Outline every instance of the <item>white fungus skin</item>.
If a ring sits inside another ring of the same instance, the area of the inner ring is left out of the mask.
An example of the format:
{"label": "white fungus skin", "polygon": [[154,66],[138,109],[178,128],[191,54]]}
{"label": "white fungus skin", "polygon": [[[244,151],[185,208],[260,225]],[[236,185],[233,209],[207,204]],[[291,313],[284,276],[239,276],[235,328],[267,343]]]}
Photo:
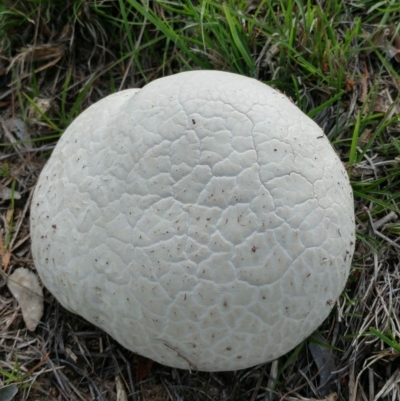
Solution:
{"label": "white fungus skin", "polygon": [[352,192],[346,172],[322,130],[284,95],[253,79],[225,72],[192,71],[156,80],[140,90],[128,90],[105,98],[82,113],[65,132],[40,176],[33,198],[31,213],[31,235],[34,261],[43,283],[65,307],[103,329],[128,349],[166,365],[179,368],[206,371],[224,371],[242,369],[272,360],[288,352],[311,334],[327,317],[345,285],[354,249],[355,229]]}

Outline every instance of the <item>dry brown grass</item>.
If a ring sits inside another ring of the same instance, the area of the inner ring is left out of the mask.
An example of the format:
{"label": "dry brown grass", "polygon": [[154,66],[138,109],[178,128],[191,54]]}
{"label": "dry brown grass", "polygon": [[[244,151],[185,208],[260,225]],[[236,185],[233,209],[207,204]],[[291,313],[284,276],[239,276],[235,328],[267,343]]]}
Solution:
{"label": "dry brown grass", "polygon": [[[7,26],[8,39],[3,38],[0,61],[0,215],[0,255],[2,262],[0,281],[0,386],[15,382],[20,388],[15,400],[116,400],[169,401],[192,400],[234,401],[279,400],[400,400],[400,375],[399,350],[396,346],[400,341],[399,302],[400,276],[399,205],[400,189],[398,104],[400,83],[396,61],[383,63],[390,38],[380,37],[368,43],[377,45],[378,50],[364,50],[355,42],[348,60],[344,92],[339,101],[323,107],[314,117],[334,142],[345,163],[349,162],[350,145],[358,117],[361,126],[357,143],[358,156],[369,143],[367,152],[348,166],[356,196],[356,216],[358,237],[352,272],[345,291],[332,313],[319,330],[323,340],[332,347],[330,359],[336,366],[328,384],[320,388],[321,373],[315,361],[324,348],[319,346],[312,353],[308,341],[294,352],[274,362],[237,372],[217,373],[188,372],[154,364],[147,375],[146,361],[127,351],[100,330],[65,310],[45,290],[45,315],[34,333],[25,328],[20,309],[8,290],[5,278],[20,266],[34,270],[30,249],[29,226],[29,205],[34,186],[48,155],[65,126],[87,106],[108,94],[111,90],[143,85],[147,81],[195,65],[175,44],[168,40],[145,18],[132,29],[133,44],[121,21],[112,35],[104,18],[93,12],[89,2],[79,2],[79,7],[68,1],[47,16],[45,6],[36,10],[18,1],[12,8],[26,25],[20,32],[14,25]],[[286,76],[279,76],[281,61],[278,43],[264,39],[264,46],[253,45],[252,53],[261,77],[271,79],[293,94]],[[299,68],[301,101],[308,111],[335,96],[335,90]],[[231,69],[217,51],[210,51],[204,56],[215,67]],[[353,8],[354,15],[342,14],[343,26],[350,26],[356,14],[367,20],[366,8]],[[161,19],[171,17],[163,7],[155,3],[154,12]],[[118,2],[111,2],[109,13],[122,20]],[[371,333],[371,327],[385,334],[395,345],[390,347],[379,335]],[[381,28],[372,23],[366,24],[365,32],[380,34]],[[260,1],[248,2],[248,16],[253,15]],[[296,45],[307,46],[304,31]],[[154,44],[148,48],[143,42],[152,40]],[[31,10],[29,17],[22,11]],[[13,194],[4,188],[16,190]]]}

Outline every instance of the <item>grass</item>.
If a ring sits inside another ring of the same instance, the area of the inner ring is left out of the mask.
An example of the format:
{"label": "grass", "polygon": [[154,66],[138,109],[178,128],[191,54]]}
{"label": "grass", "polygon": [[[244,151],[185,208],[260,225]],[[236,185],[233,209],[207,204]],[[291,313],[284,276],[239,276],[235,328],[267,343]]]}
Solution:
{"label": "grass", "polygon": [[[189,69],[213,69],[229,71],[256,78],[281,90],[322,127],[347,168],[355,195],[357,242],[352,273],[343,296],[321,329],[334,355],[338,372],[329,390],[337,393],[340,400],[393,399],[400,396],[400,388],[397,380],[400,334],[398,290],[400,242],[400,170],[399,73],[400,67],[399,26],[400,6],[398,1],[291,0],[161,1],[121,0],[117,1],[83,0],[75,1],[25,0],[0,3],[0,137],[0,193],[4,186],[21,194],[21,199],[0,198],[0,254],[5,275],[20,265],[33,268],[29,247],[28,207],[31,193],[44,162],[65,128],[89,105],[110,93],[129,87],[139,87],[159,77]],[[0,288],[0,386],[12,382],[20,385],[19,399],[116,400],[116,377],[121,381],[129,400],[297,400],[324,397],[318,382],[318,369],[305,342],[292,353],[266,365],[235,373],[219,374],[190,373],[157,366],[153,367],[145,379],[135,383],[135,373],[142,365],[103,333],[63,310],[48,296],[43,324],[33,333],[27,332],[21,319],[21,314],[3,282]],[[24,136],[11,128],[15,118],[23,119],[26,129]],[[43,364],[28,387],[26,375],[43,359]],[[46,98],[52,107],[45,109],[39,103]],[[15,354],[18,361],[18,375],[15,375]]]}

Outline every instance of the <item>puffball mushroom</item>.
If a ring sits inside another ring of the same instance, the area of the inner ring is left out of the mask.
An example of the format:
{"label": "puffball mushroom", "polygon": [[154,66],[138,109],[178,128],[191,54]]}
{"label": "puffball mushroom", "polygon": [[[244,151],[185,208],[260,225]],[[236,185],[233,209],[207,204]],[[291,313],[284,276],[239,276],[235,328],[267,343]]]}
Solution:
{"label": "puffball mushroom", "polygon": [[193,70],[153,81],[140,90],[127,90],[107,97],[87,109],[66,130],[41,174],[32,200],[31,229],[33,259],[42,281],[64,307],[103,329],[129,350],[173,367],[206,371],[223,371],[241,369],[272,360],[288,352],[311,334],[327,317],[345,285],[354,249],[355,229],[352,192],[345,169],[321,129],[282,94],[256,80],[225,72]]}

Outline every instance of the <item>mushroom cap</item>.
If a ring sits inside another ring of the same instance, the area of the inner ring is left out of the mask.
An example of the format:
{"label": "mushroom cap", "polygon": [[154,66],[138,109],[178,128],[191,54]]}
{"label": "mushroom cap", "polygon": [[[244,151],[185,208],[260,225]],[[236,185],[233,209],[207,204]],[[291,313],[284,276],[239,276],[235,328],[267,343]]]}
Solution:
{"label": "mushroom cap", "polygon": [[354,249],[355,227],[352,192],[345,169],[321,129],[283,94],[253,79],[225,72],[193,71],[158,79],[140,90],[128,90],[108,97],[88,108],[66,130],[41,174],[32,200],[31,229],[33,259],[43,282],[64,307],[103,329],[126,348],[163,364],[178,368],[217,371],[241,369],[272,360],[286,353],[310,335],[327,317],[345,285]]}

